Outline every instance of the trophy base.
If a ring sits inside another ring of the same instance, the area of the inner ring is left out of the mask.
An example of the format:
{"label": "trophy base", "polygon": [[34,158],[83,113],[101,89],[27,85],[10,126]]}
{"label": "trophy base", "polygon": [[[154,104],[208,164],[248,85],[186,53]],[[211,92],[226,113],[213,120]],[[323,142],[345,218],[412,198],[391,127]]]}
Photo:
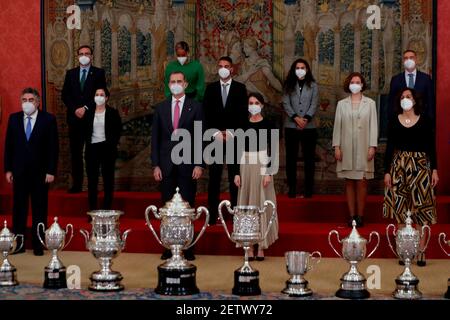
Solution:
{"label": "trophy base", "polygon": [[120,273],[115,271],[111,271],[111,272],[107,274],[100,272],[96,272],[92,273],[91,278],[90,276],[91,283],[88,288],[88,289],[92,291],[103,292],[107,292],[122,291],[125,287],[120,283],[123,278]]}
{"label": "trophy base", "polygon": [[366,299],[370,297],[370,294],[368,290],[367,289],[359,290],[352,290],[340,289],[336,292],[335,296],[340,298],[347,299]]}
{"label": "trophy base", "polygon": [[56,269],[53,270],[45,268],[45,277],[43,287],[47,289],[58,289],[67,288],[66,273],[66,268]]}
{"label": "trophy base", "polygon": [[418,286],[419,280],[412,280],[408,281],[396,279],[395,281],[397,285],[396,289],[393,294],[393,297],[397,299],[408,300],[417,300],[422,298],[422,293],[418,290]]}
{"label": "trophy base", "polygon": [[308,287],[308,281],[304,280],[306,281],[299,283],[295,283],[288,280],[287,282],[286,280],[286,288],[281,291],[283,294],[287,294],[290,297],[307,297],[312,295],[313,294],[312,290]]}
{"label": "trophy base", "polygon": [[238,270],[234,270],[234,286],[232,290],[232,294],[242,296],[252,296],[261,294],[261,290],[259,284],[259,271],[256,270],[251,272],[242,272]]}
{"label": "trophy base", "polygon": [[182,269],[168,269],[158,265],[158,284],[155,289],[155,293],[162,295],[174,295],[178,296],[198,294],[200,292],[196,284],[196,266],[191,265],[187,267]]}
{"label": "trophy base", "polygon": [[0,271],[0,287],[3,286],[15,286],[19,284],[17,280],[16,269],[14,268],[11,270],[4,270]]}

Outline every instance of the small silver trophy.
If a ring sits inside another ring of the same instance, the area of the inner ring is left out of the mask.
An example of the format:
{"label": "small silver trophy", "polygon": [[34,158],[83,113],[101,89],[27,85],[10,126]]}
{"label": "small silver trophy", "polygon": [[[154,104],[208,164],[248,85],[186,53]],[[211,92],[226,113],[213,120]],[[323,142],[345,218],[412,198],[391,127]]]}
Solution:
{"label": "small silver trophy", "polygon": [[[450,253],[447,252],[445,248],[445,245],[450,246],[450,239],[448,242],[446,239],[446,234],[444,233],[440,233],[439,236],[439,244],[446,255],[450,257]],[[446,299],[450,299],[450,277],[448,280],[448,289],[444,296]]]}
{"label": "small silver trophy", "polygon": [[[13,286],[18,285],[16,270],[15,266],[11,264],[8,259],[8,255],[20,250],[24,244],[24,237],[22,234],[14,235],[7,227],[7,223],[5,219],[4,223],[4,227],[0,233],[0,250],[3,256],[3,262],[0,268],[0,286]],[[17,248],[17,238],[21,237],[22,240],[19,248]]]}
{"label": "small silver trophy", "polygon": [[313,263],[317,265],[321,259],[321,254],[319,251],[315,251],[312,253],[301,251],[289,251],[285,253],[285,257],[287,272],[291,275],[290,279],[286,281],[286,286],[281,292],[288,295],[291,297],[305,297],[310,296],[314,293],[312,291],[308,286],[308,281],[304,277],[307,271],[311,270],[313,267]]}
{"label": "small silver trophy", "polygon": [[[366,258],[366,247],[371,241],[374,234],[377,238],[377,244],[367,257],[370,258],[379,246],[380,240],[379,232],[372,231],[369,236],[369,243],[365,238],[361,237],[356,228],[356,223],[354,219],[352,222],[352,230],[349,236],[340,241],[338,231],[334,230],[330,231],[328,238],[329,243],[331,247],[338,256],[342,258],[342,257],[350,263],[350,270],[341,277],[341,283],[340,288],[336,293],[336,297],[347,299],[365,299],[370,297],[370,293],[366,288],[366,280],[363,274],[358,271],[357,264]],[[336,234],[338,242],[342,244],[342,255],[336,250],[331,241],[331,235]]]}
{"label": "small silver trophy", "polygon": [[[171,200],[167,202],[164,207],[159,209],[159,214],[157,207],[153,205],[146,208],[145,213],[146,223],[158,242],[163,246],[172,251],[172,257],[162,264],[158,266],[158,285],[154,292],[164,295],[190,295],[200,293],[196,283],[196,271],[197,267],[189,262],[184,258],[182,250],[192,247],[200,238],[203,234],[207,226],[209,219],[209,211],[203,206],[197,208],[197,210],[191,208],[188,202],[184,201],[179,192],[178,186],[176,192]],[[194,242],[194,226],[193,222],[200,218],[203,211],[205,214],[205,221],[201,230]],[[149,216],[150,212],[161,222],[160,227],[160,239],[158,236],[152,224]]]}
{"label": "small silver trophy", "polygon": [[[66,224],[66,231],[60,227],[58,223],[58,218],[54,216],[54,222],[49,229],[44,232],[46,226],[42,222],[37,225],[37,234],[40,241],[45,248],[52,251],[52,257],[49,263],[45,268],[44,288],[54,289],[67,288],[66,275],[66,269],[58,256],[58,251],[63,249],[71,242],[73,235],[73,224]],[[42,239],[40,233],[41,228],[45,235],[45,243]],[[70,230],[71,231],[69,239],[67,242],[65,241],[66,235]]]}
{"label": "small silver trophy", "polygon": [[[431,229],[427,224],[422,227],[421,233],[412,226],[411,212],[407,211],[406,226],[403,228],[396,231],[396,227],[392,224],[389,224],[386,229],[386,233],[389,245],[393,253],[404,262],[405,266],[403,273],[396,278],[396,289],[393,293],[393,297],[397,299],[410,300],[422,299],[422,294],[418,289],[419,279],[411,272],[411,264],[413,260],[420,252],[419,248],[421,239],[425,236],[425,230],[428,230],[428,238],[422,252],[425,251],[431,236]],[[393,235],[395,236],[396,244],[396,251],[394,249],[389,236],[391,227],[393,230]]]}
{"label": "small silver trophy", "polygon": [[97,291],[121,291],[125,287],[121,284],[122,276],[119,272],[111,270],[112,261],[125,247],[127,237],[131,229],[126,230],[121,237],[119,226],[119,217],[124,214],[122,211],[112,210],[95,210],[86,213],[92,217],[92,230],[90,236],[88,231],[81,229],[80,231],[85,238],[87,249],[92,253],[94,257],[98,259],[101,267],[101,270],[92,273],[90,277],[91,283],[88,290]]}
{"label": "small silver trophy", "polygon": [[[234,286],[232,290],[232,294],[243,296],[260,295],[261,291],[259,284],[259,271],[251,267],[248,260],[248,252],[252,246],[265,240],[276,217],[276,206],[272,201],[266,200],[262,209],[256,206],[235,206],[232,211],[231,204],[229,200],[224,200],[219,204],[218,211],[219,217],[227,235],[230,240],[238,245],[243,247],[245,253],[244,260],[244,264],[234,272]],[[263,236],[261,230],[261,217],[265,212],[269,204],[272,208],[272,213],[266,232]],[[233,216],[233,233],[230,235],[226,224],[222,214],[222,208],[225,206],[228,212]]]}

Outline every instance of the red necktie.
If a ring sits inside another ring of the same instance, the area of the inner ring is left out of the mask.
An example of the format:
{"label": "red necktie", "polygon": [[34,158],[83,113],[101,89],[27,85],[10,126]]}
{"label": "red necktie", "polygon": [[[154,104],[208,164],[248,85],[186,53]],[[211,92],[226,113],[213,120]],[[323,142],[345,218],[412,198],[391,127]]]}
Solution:
{"label": "red necktie", "polygon": [[178,127],[179,122],[180,112],[179,100],[176,100],[175,108],[174,110],[173,123],[173,127],[175,131]]}

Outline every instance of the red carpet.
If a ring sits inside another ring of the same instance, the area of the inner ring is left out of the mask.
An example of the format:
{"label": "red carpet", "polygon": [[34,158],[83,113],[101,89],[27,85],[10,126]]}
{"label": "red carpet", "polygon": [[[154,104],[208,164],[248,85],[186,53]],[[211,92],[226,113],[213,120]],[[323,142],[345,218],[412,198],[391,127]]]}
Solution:
{"label": "red carpet", "polygon": [[[290,199],[283,195],[278,195],[278,215],[280,227],[279,238],[267,252],[267,255],[282,256],[287,250],[303,250],[310,251],[319,250],[324,256],[331,257],[336,256],[328,244],[328,234],[330,230],[335,229],[340,233],[341,239],[347,236],[351,230],[346,226],[347,218],[347,207],[344,195],[317,195],[310,199]],[[131,192],[117,192],[115,195],[114,208],[125,211],[125,215],[121,219],[121,230],[132,229],[127,241],[126,252],[146,252],[151,253],[162,252],[161,248],[145,224],[144,213],[146,207],[152,204],[161,207],[158,193]],[[71,222],[75,227],[75,235],[67,250],[85,250],[84,239],[79,232],[80,227],[90,231],[90,225],[87,221],[87,193],[75,194],[68,194],[64,191],[51,191],[49,205],[49,224],[54,216],[58,216],[62,226]],[[381,238],[380,247],[373,256],[379,258],[394,258],[393,254],[389,249],[386,237],[386,226],[393,221],[382,218],[382,196],[369,196],[366,210],[365,227],[358,230],[366,239],[372,230],[379,231]],[[243,250],[237,248],[227,237],[221,225],[216,225],[207,228],[206,232],[196,245],[196,252],[200,254],[241,255]],[[427,258],[446,258],[437,241],[440,232],[445,232],[450,239],[450,196],[440,196],[437,200],[438,224],[432,226],[432,236],[427,252]],[[11,220],[12,198],[10,194],[0,194],[0,218],[8,220],[8,225],[11,226]],[[200,194],[197,198],[197,206],[206,205],[207,194]],[[196,222],[196,229],[200,230],[204,217],[200,217],[201,222]],[[30,237],[27,238],[27,247],[31,248]],[[159,226],[158,221],[154,220],[157,231]],[[370,253],[373,244],[367,246]],[[340,245],[335,242],[336,247],[340,250]],[[28,221],[31,226],[31,214]],[[30,226],[28,233],[32,234]]]}

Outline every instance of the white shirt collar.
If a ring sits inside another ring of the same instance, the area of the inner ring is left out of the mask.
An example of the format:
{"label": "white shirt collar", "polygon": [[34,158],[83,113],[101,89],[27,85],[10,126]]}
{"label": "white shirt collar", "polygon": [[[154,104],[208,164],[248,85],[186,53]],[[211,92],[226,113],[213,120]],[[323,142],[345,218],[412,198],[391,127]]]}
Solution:
{"label": "white shirt collar", "polygon": [[413,74],[415,78],[417,74],[417,68],[412,72],[410,72],[406,70],[405,71],[406,76],[408,77],[409,74]]}
{"label": "white shirt collar", "polygon": [[[184,103],[186,95],[183,95],[182,97],[178,99],[181,105],[184,105]],[[172,97],[172,105],[174,105],[175,104],[177,99],[173,96]]]}
{"label": "white shirt collar", "polygon": [[221,85],[226,84],[231,85],[232,79],[231,77],[229,80],[225,82],[221,79],[220,80]]}
{"label": "white shirt collar", "polygon": [[26,119],[30,116],[32,121],[36,120],[38,112],[38,109],[36,109],[36,110],[33,114],[29,115],[29,116],[24,113],[23,112],[24,118],[24,120],[28,120]]}

